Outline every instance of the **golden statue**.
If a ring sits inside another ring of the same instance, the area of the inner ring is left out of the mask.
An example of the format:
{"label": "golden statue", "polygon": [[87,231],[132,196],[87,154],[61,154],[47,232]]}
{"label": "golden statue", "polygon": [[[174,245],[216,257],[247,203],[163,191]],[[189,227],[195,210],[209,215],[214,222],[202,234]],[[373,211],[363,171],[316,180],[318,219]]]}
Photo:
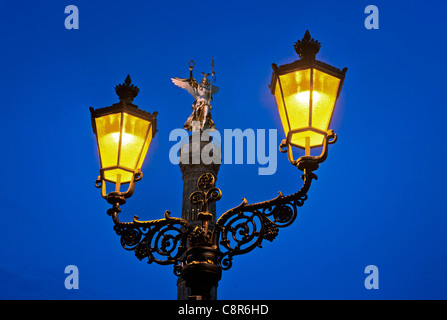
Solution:
{"label": "golden statue", "polygon": [[[192,60],[189,62],[190,76],[189,78],[171,78],[172,82],[177,86],[187,90],[192,95],[195,100],[192,106],[193,111],[192,113],[183,126],[187,131],[202,131],[206,129],[216,130],[216,127],[212,119],[211,114],[212,107],[211,106],[212,96],[218,92],[219,88],[212,85],[215,72],[213,71],[214,65],[214,57],[211,62],[212,69],[210,73],[202,73],[203,77],[199,84],[193,77],[193,69],[195,64]],[[209,81],[207,77],[211,75],[211,81]]]}

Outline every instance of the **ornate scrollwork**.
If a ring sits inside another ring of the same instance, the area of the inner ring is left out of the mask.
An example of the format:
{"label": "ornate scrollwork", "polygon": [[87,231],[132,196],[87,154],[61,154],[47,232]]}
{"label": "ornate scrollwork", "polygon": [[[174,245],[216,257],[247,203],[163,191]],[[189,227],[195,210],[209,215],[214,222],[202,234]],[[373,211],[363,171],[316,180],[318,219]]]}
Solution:
{"label": "ornate scrollwork", "polygon": [[209,173],[204,173],[206,174],[201,175],[198,180],[197,182],[197,186],[201,191],[207,190],[214,186],[215,182],[215,178],[213,174]]}
{"label": "ornate scrollwork", "polygon": [[201,205],[201,209],[202,213],[208,213],[208,206],[210,202],[214,202],[220,200],[222,193],[219,188],[214,187],[215,183],[215,178],[213,174],[209,173],[205,173],[199,177],[197,182],[197,186],[199,190],[194,192],[190,196],[190,200],[193,205]]}
{"label": "ornate scrollwork", "polygon": [[177,266],[187,248],[187,239],[188,235],[191,231],[191,227],[187,221],[180,218],[170,217],[170,212],[166,210],[164,219],[149,221],[140,221],[137,215],[134,217],[132,222],[122,222],[117,218],[120,211],[119,202],[107,211],[112,217],[115,224],[114,229],[117,235],[121,237],[120,241],[123,248],[130,251],[134,251],[136,256],[139,260],[148,259],[148,263],[154,262],[162,265],[175,264],[174,272],[178,272]]}
{"label": "ornate scrollwork", "polygon": [[[192,203],[202,205],[202,211],[197,215],[202,222],[193,229],[185,219],[170,217],[170,212],[166,211],[164,219],[149,221],[140,221],[136,215],[131,222],[122,222],[118,219],[118,215],[121,211],[119,194],[115,200],[113,193],[109,195],[108,201],[114,205],[108,212],[115,224],[114,230],[120,237],[121,244],[124,249],[135,252],[136,257],[141,260],[147,258],[149,264],[153,262],[164,265],[174,264],[174,274],[184,276],[186,271],[191,276],[191,268],[198,263],[203,267],[210,268],[216,273],[231,268],[233,257],[249,252],[257,247],[262,247],[263,240],[273,241],[278,235],[280,229],[290,225],[296,220],[298,207],[303,205],[312,180],[318,178],[311,170],[304,168],[304,173],[302,177],[304,183],[301,189],[293,195],[285,196],[280,192],[277,197],[268,201],[250,204],[244,199],[240,205],[224,213],[217,221],[213,229],[209,229],[209,224],[212,214],[207,211],[209,202],[219,200],[222,195],[221,190],[215,187],[215,177],[209,173],[204,174],[198,179],[197,186],[199,190],[191,194],[190,199]],[[197,260],[201,255],[210,253],[214,259]]]}
{"label": "ornate scrollwork", "polygon": [[310,171],[314,171],[318,169],[320,163],[324,162],[327,158],[328,154],[328,144],[334,144],[337,140],[337,136],[332,129],[327,131],[323,138],[322,149],[320,156],[315,156],[305,155],[295,160],[293,155],[292,146],[290,143],[292,133],[289,132],[287,139],[282,140],[279,146],[279,151],[288,154],[288,159],[291,164],[295,166],[299,169],[303,171],[307,170]]}
{"label": "ornate scrollwork", "polygon": [[268,201],[252,204],[248,204],[245,198],[240,205],[226,212],[217,220],[213,235],[215,240],[222,248],[219,262],[223,270],[231,269],[233,256],[246,253],[257,247],[261,247],[263,240],[273,241],[278,234],[279,228],[283,228],[292,224],[295,220],[297,216],[297,208],[302,206],[307,198],[307,191],[309,190],[312,179],[317,179],[316,175],[310,171],[305,171],[302,177],[304,181],[303,187],[296,193],[289,196],[285,196],[281,193],[275,198]]}

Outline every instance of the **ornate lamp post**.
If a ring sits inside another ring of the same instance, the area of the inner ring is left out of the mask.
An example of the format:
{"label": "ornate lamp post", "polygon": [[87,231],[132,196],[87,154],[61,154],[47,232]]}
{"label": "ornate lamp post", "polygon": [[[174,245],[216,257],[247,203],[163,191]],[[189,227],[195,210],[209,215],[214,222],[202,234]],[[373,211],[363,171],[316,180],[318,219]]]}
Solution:
{"label": "ornate lamp post", "polygon": [[[198,167],[180,165],[184,175],[184,208],[186,202],[198,209],[192,218],[190,210],[184,210],[181,218],[171,217],[169,211],[165,212],[163,220],[141,221],[136,215],[131,222],[119,221],[120,208],[133,193],[136,182],[142,179],[141,167],[153,136],[156,132],[156,113],[150,114],[139,109],[131,103],[140,90],[132,84],[129,75],[124,84],[115,87],[121,102],[109,107],[91,111],[93,128],[96,135],[101,164],[100,175],[94,184],[102,190],[102,196],[113,206],[107,212],[113,219],[115,232],[120,236],[123,248],[134,252],[138,259],[165,265],[173,264],[175,274],[181,278],[189,289],[189,299],[206,299],[215,298],[212,288],[217,286],[223,271],[230,269],[235,256],[247,253],[260,246],[264,240],[273,241],[281,228],[291,225],[297,216],[297,209],[303,205],[313,179],[318,179],[314,172],[327,157],[328,145],[336,141],[336,134],[328,128],[347,68],[340,70],[314,59],[321,45],[306,32],[303,39],[295,44],[295,49],[302,59],[279,67],[274,64],[270,89],[276,100],[286,137],[280,145],[280,152],[287,152],[291,163],[303,172],[303,185],[296,193],[286,196],[280,192],[277,197],[267,201],[251,204],[244,199],[242,203],[224,213],[215,221],[214,204],[223,194],[215,185],[218,166],[207,167],[200,163]],[[190,63],[190,77],[186,79],[174,78],[173,83],[187,90],[194,96],[193,113],[184,127],[193,132],[215,127],[210,115],[212,96],[219,89],[212,85],[214,72],[205,75],[199,84],[193,77],[192,72],[194,65]],[[305,149],[305,155],[294,161],[292,147]],[[323,147],[320,155],[312,156],[309,151],[316,147]],[[115,191],[106,193],[106,182],[115,184]],[[120,192],[121,184],[130,184],[126,192]],[[199,176],[191,187],[191,177]],[[193,191],[186,196],[185,192]],[[211,74],[211,82],[207,77]]]}

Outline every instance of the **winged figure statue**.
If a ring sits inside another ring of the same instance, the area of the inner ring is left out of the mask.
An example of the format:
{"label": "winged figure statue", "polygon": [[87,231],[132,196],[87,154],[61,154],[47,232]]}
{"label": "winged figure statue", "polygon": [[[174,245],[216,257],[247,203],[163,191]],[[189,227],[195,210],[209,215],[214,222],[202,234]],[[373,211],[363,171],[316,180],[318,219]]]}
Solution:
{"label": "winged figure statue", "polygon": [[[190,71],[190,78],[171,78],[172,82],[177,86],[186,90],[192,95],[195,101],[192,105],[192,109],[193,111],[183,126],[187,131],[202,131],[206,129],[216,130],[216,127],[212,119],[211,114],[212,107],[211,106],[212,96],[218,92],[219,88],[212,85],[213,80],[209,81],[207,77],[211,75],[211,80],[215,74],[213,69],[211,73],[202,73],[203,77],[199,84],[193,77],[192,70],[194,66],[194,62],[190,61],[189,65]],[[214,65],[214,61],[212,61],[212,68]]]}

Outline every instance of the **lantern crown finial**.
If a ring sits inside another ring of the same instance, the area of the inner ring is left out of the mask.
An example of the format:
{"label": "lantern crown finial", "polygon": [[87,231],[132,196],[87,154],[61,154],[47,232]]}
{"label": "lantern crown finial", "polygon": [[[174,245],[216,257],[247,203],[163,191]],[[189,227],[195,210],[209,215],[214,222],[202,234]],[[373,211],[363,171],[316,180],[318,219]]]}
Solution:
{"label": "lantern crown finial", "polygon": [[128,85],[132,84],[131,83],[131,79],[129,74],[128,74],[125,80],[125,84]]}
{"label": "lantern crown finial", "polygon": [[307,29],[302,39],[295,42],[294,47],[296,52],[300,57],[302,59],[315,59],[316,54],[320,51],[321,44],[319,41],[312,38],[308,30]]}
{"label": "lantern crown finial", "polygon": [[127,76],[124,83],[120,84],[115,87],[116,94],[118,95],[120,100],[126,100],[130,102],[132,102],[134,98],[138,95],[139,91],[139,88],[131,83],[131,79],[129,74]]}

